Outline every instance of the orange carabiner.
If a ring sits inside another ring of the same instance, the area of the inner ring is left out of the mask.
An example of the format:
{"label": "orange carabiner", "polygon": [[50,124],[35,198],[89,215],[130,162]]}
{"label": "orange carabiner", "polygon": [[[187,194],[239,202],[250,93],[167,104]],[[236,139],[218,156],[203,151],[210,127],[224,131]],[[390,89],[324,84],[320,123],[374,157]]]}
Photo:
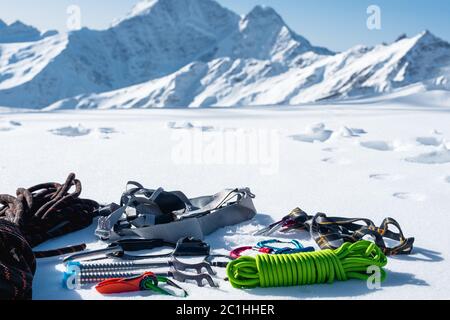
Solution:
{"label": "orange carabiner", "polygon": [[158,280],[154,273],[151,272],[147,272],[142,275],[137,277],[129,278],[121,278],[109,279],[99,283],[96,287],[96,290],[100,293],[105,295],[110,294],[116,294],[133,292],[137,292],[143,290],[142,285],[143,281],[146,280],[151,279],[156,286],[158,284]]}

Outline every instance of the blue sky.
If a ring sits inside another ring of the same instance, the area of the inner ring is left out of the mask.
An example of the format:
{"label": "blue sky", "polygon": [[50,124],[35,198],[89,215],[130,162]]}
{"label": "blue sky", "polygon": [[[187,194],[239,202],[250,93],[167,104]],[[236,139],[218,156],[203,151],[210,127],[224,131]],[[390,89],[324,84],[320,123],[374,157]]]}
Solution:
{"label": "blue sky", "polygon": [[[264,4],[275,8],[292,28],[315,44],[325,46],[333,50],[344,50],[356,44],[364,44],[371,45],[387,41],[392,41],[399,35],[403,33],[414,35],[426,29],[445,39],[450,41],[450,1],[446,0],[339,0],[217,0],[223,5],[241,14],[245,14],[258,4]],[[66,10],[69,5],[74,4],[79,5],[82,11],[82,25],[93,28],[105,28],[115,19],[125,15],[137,0],[17,0],[11,1],[1,0],[0,5],[0,18],[9,23],[18,19],[43,29],[54,29],[65,30],[67,17]],[[369,31],[366,26],[367,15],[366,10],[368,6],[373,4],[381,7],[382,29]]]}

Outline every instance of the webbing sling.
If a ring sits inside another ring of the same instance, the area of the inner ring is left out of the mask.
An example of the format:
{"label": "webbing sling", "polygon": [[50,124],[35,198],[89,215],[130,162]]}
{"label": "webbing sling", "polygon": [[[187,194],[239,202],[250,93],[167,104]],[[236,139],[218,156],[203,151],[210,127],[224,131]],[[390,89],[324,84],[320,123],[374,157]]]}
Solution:
{"label": "webbing sling", "polygon": [[[305,230],[310,232],[311,236],[316,242],[321,249],[336,249],[346,242],[354,243],[363,239],[367,236],[371,236],[379,248],[387,255],[411,254],[415,238],[406,238],[398,222],[391,218],[385,218],[379,228],[370,219],[360,218],[327,217],[325,213],[319,213],[314,216],[309,215],[297,207],[287,216],[280,221],[256,233],[256,235],[269,235],[278,230],[282,232],[288,232],[294,230]],[[398,242],[398,246],[390,247],[387,245],[384,239],[389,239]],[[390,231],[388,226],[393,226],[397,228],[398,232]]]}
{"label": "webbing sling", "polygon": [[228,189],[211,196],[188,199],[181,191],[165,192],[162,188],[155,190],[147,189],[135,182],[130,182],[127,186],[132,185],[136,187],[128,190],[122,195],[121,205],[116,207],[115,211],[106,216],[99,218],[96,235],[103,240],[110,241],[127,238],[161,239],[165,241],[176,242],[183,237],[193,237],[201,239],[223,227],[234,225],[250,220],[257,214],[253,202],[254,196],[248,188],[242,189]]}

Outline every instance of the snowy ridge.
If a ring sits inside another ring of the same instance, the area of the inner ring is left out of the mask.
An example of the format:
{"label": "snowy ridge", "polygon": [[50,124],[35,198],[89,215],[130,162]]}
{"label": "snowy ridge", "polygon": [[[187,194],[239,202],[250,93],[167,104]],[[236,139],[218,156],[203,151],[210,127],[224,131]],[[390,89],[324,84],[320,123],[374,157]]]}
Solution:
{"label": "snowy ridge", "polygon": [[197,107],[259,105],[292,105],[329,100],[363,99],[391,93],[418,84],[429,90],[450,90],[450,44],[427,31],[411,38],[403,36],[391,44],[372,47],[357,46],[341,53],[334,53],[325,48],[316,47],[307,40],[290,29],[279,14],[269,7],[257,6],[243,18],[212,0],[147,0],[137,4],[128,15],[105,31],[84,29],[62,36],[52,36],[25,46],[21,44],[0,44],[0,105],[11,107],[46,109],[71,108],[103,108]]}
{"label": "snowy ridge", "polygon": [[25,24],[20,21],[17,21],[9,25],[0,19],[0,43],[12,43],[31,42],[38,41],[50,36],[57,34],[57,31],[52,30],[42,33],[34,27]]}
{"label": "snowy ridge", "polygon": [[66,35],[57,35],[45,39],[41,41],[29,43],[24,43],[6,44],[0,45],[0,90],[14,89],[32,80],[42,72],[49,64],[56,57],[64,50],[68,42]]}

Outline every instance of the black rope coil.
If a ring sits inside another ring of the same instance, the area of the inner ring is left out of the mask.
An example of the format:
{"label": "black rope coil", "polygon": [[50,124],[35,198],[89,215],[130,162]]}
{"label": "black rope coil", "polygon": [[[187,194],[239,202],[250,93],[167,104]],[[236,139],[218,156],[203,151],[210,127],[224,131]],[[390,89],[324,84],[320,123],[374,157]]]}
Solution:
{"label": "black rope coil", "polygon": [[82,250],[86,247],[83,245],[43,252],[32,252],[32,248],[50,239],[83,229],[91,225],[100,205],[92,200],[79,198],[82,191],[81,183],[72,172],[63,184],[55,183],[46,183],[37,185],[27,189],[19,188],[16,193],[16,197],[9,195],[0,195],[0,299],[30,299],[32,282],[36,266],[35,259],[58,255]]}

